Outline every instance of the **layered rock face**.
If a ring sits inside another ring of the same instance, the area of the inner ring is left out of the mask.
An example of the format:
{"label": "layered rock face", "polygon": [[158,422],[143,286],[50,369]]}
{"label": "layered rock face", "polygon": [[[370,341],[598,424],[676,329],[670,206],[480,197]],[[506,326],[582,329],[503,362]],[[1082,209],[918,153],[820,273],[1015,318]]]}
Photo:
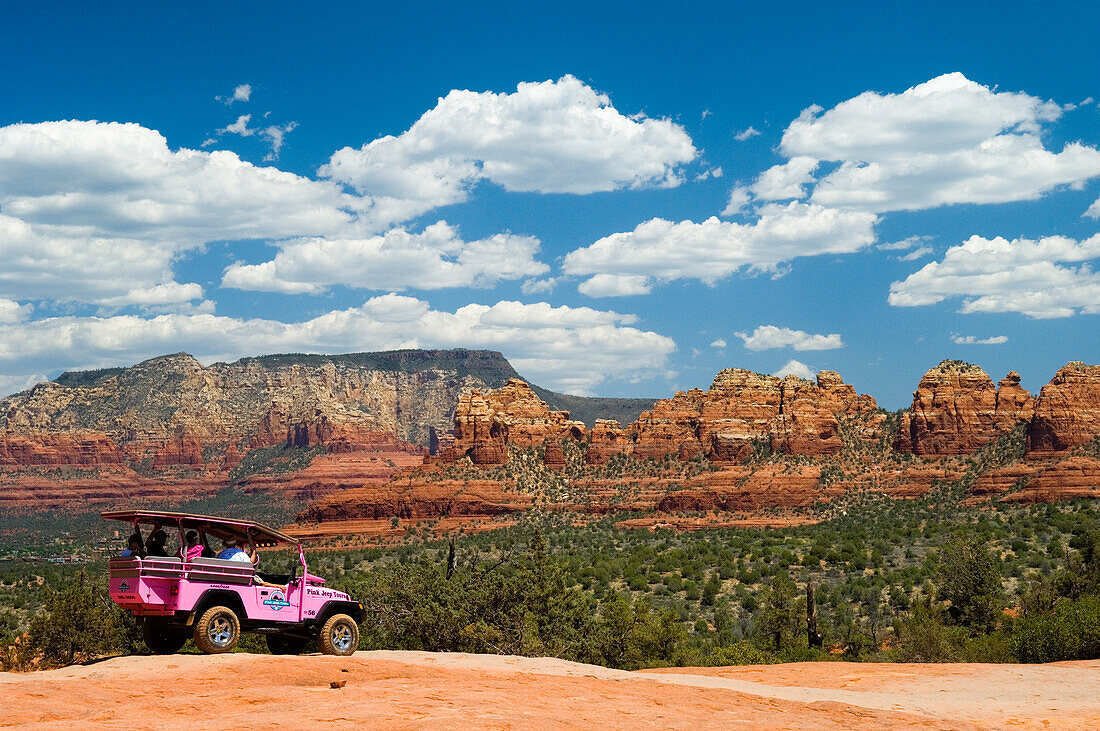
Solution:
{"label": "layered rock face", "polygon": [[[431,429],[449,430],[454,407],[462,392],[488,385],[474,373],[514,373],[501,355],[482,351],[412,351],[344,356],[272,356],[204,367],[186,353],[156,358],[126,369],[71,374],[0,401],[0,504],[17,506],[78,504],[126,497],[175,500],[217,492],[249,451],[264,447],[317,448],[336,455],[364,451],[385,457],[384,464],[400,464],[404,454],[420,459],[423,449],[410,441],[427,439]],[[40,467],[63,468],[44,475]],[[351,464],[349,474],[359,474],[357,466]]]}
{"label": "layered rock face", "polygon": [[[522,448],[540,446],[566,438],[583,440],[587,429],[582,422],[571,420],[568,411],[554,411],[532,391],[528,384],[518,379],[509,379],[502,387],[485,394],[475,390],[462,396],[455,409],[453,443],[444,450],[443,459],[453,461],[468,455],[475,465],[502,465],[507,459],[507,444]],[[564,456],[558,457],[552,448],[548,460],[564,463]]]}
{"label": "layered rock face", "polygon": [[586,461],[590,464],[606,464],[613,455],[625,453],[630,449],[630,441],[617,420],[603,419],[597,419],[590,433],[590,440],[586,454]]}
{"label": "layered rock face", "polygon": [[703,454],[715,461],[735,461],[751,456],[754,444],[763,440],[772,450],[813,455],[835,453],[843,447],[840,433],[841,419],[864,417],[855,428],[864,438],[873,438],[882,419],[873,415],[877,404],[871,396],[859,395],[834,372],[824,371],[818,374],[816,383],[789,376],[783,379],[740,369],[725,369],[717,375],[708,391],[695,390],[679,393],[672,399],[658,402],[651,411],[645,412],[629,430],[634,439],[633,453],[637,456],[661,457],[675,453],[682,457]]}
{"label": "layered rock face", "polygon": [[1034,400],[1020,385],[1020,374],[1011,372],[995,387],[989,376],[979,367],[959,361],[946,360],[924,374],[914,395],[911,410],[903,420],[895,446],[900,451],[907,451],[924,456],[940,456],[969,454],[1015,428],[1019,424],[1030,420],[1035,408]]}
{"label": "layered rock face", "polygon": [[1042,388],[1028,432],[1029,452],[1035,455],[1045,455],[1064,451],[1089,442],[1100,434],[1100,365],[1089,365],[1074,361],[1061,368],[1050,382]]}
{"label": "layered rock face", "polygon": [[709,390],[693,389],[658,401],[625,431],[614,420],[598,420],[589,435],[581,423],[571,420],[568,412],[551,410],[525,383],[515,378],[500,389],[484,394],[477,390],[463,396],[455,412],[454,443],[440,454],[445,462],[469,456],[475,465],[494,465],[506,462],[508,446],[531,447],[546,445],[546,463],[565,463],[559,441],[570,438],[585,445],[588,463],[603,464],[614,454],[630,454],[637,458],[675,456],[685,460],[701,455],[717,461],[736,461],[751,456],[754,443],[762,440],[777,451],[820,455],[839,451],[843,447],[840,432],[842,419],[859,421],[854,427],[862,437],[873,438],[883,418],[875,414],[874,398],[859,395],[834,372],[820,372],[816,383],[789,376],[783,379],[736,368],[719,372]]}
{"label": "layered rock face", "polygon": [[319,433],[330,433],[337,424],[365,432],[384,432],[408,441],[426,443],[429,429],[449,430],[454,407],[463,391],[487,386],[485,382],[471,375],[431,368],[413,371],[386,371],[336,361],[269,363],[261,359],[248,359],[229,364],[216,364],[205,368],[189,355],[179,354],[150,360],[115,374],[74,386],[44,382],[28,392],[0,400],[0,432],[21,433],[85,431],[105,434],[117,443],[150,442],[162,444],[184,433],[204,442],[228,441],[230,437],[256,439],[257,447],[285,441],[289,431],[303,424]]}

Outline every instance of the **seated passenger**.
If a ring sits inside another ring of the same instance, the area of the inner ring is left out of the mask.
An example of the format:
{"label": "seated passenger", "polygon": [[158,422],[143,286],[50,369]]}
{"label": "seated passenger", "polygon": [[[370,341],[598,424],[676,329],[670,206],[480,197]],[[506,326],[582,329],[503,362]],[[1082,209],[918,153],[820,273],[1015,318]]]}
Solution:
{"label": "seated passenger", "polygon": [[[253,584],[255,585],[282,589],[286,591],[290,590],[288,586],[271,582],[266,576],[257,571],[253,576]],[[259,559],[259,555],[252,543],[245,544],[244,551],[249,558],[254,567],[258,567]]]}
{"label": "seated passenger", "polygon": [[150,536],[147,546],[146,555],[152,557],[167,557],[168,555],[166,548],[166,544],[168,539],[168,535],[166,531],[158,528]]}
{"label": "seated passenger", "polygon": [[251,559],[248,556],[239,546],[239,542],[236,538],[230,537],[223,540],[224,549],[217,555],[217,559],[239,561],[251,563]]}
{"label": "seated passenger", "polygon": [[136,532],[129,536],[126,549],[121,552],[121,557],[145,558],[145,552],[141,534]]}
{"label": "seated passenger", "polygon": [[186,534],[185,538],[186,544],[180,548],[180,556],[184,561],[189,562],[201,556],[204,548],[200,545],[198,532],[194,530],[189,530]]}

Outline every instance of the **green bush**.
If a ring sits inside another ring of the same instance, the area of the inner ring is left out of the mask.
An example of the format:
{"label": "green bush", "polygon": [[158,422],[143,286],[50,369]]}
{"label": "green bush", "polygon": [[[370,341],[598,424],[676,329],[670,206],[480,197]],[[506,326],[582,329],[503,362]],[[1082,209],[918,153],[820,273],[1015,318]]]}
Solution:
{"label": "green bush", "polygon": [[62,666],[89,660],[102,655],[134,652],[141,647],[139,630],[131,615],[113,604],[103,588],[88,582],[85,572],[81,572],[73,583],[63,589],[48,593],[41,612],[31,620],[28,633],[30,645],[37,651],[41,666]]}
{"label": "green bush", "polygon": [[1052,612],[1026,614],[1017,620],[1013,628],[1011,643],[1016,657],[1020,662],[1039,663],[1068,660],[1100,659],[1100,597],[1091,596],[1075,600],[1060,600]]}

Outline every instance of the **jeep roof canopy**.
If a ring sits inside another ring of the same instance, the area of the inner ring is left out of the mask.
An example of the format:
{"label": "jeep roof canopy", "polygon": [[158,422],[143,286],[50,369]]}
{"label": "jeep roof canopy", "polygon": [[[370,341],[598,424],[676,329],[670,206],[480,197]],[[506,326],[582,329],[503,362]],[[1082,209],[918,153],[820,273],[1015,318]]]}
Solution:
{"label": "jeep roof canopy", "polygon": [[180,530],[200,530],[208,536],[223,539],[232,537],[242,542],[251,542],[256,546],[269,548],[281,544],[300,545],[300,541],[263,524],[252,521],[178,512],[142,510],[104,511],[100,517],[123,521],[136,525],[152,525],[159,522],[162,527],[174,525],[179,526]]}

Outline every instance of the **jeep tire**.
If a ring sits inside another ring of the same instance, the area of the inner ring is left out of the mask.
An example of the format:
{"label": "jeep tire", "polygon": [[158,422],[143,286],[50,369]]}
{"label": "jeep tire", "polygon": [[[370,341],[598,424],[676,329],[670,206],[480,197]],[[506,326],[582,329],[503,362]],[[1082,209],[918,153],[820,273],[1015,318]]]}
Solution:
{"label": "jeep tire", "polygon": [[359,630],[358,625],[353,618],[346,614],[335,614],[324,622],[318,635],[318,645],[321,652],[328,655],[346,656],[351,655],[358,649],[359,639]]}
{"label": "jeep tire", "polygon": [[236,614],[230,608],[223,606],[213,606],[204,611],[195,623],[193,637],[196,645],[203,652],[209,654],[215,654],[228,652],[234,649],[240,637],[240,624]]}
{"label": "jeep tire", "polygon": [[142,637],[149,650],[155,654],[174,654],[180,650],[188,638],[188,629],[170,625],[161,619],[153,618],[147,618],[142,625]]}
{"label": "jeep tire", "polygon": [[269,651],[274,655],[298,655],[302,653],[308,641],[307,639],[286,635],[278,634],[271,634],[266,636],[266,641]]}

